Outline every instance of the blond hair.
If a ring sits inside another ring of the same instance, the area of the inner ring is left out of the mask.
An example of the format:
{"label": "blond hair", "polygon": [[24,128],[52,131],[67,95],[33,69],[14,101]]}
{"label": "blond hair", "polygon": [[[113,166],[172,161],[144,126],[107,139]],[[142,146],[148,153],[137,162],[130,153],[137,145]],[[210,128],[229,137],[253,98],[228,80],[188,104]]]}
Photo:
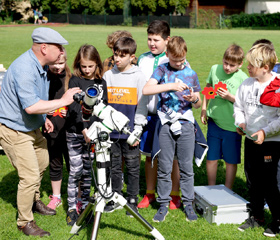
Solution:
{"label": "blond hair", "polygon": [[261,44],[254,45],[248,52],[246,56],[246,60],[252,65],[257,68],[261,68],[265,66],[266,65],[268,65],[270,71],[272,70],[278,59],[277,58],[276,53],[273,47],[269,44],[259,43]]}
{"label": "blond hair", "polygon": [[64,86],[65,93],[68,90],[69,86],[69,81],[72,75],[71,71],[68,65],[67,64],[67,54],[66,49],[62,46],[63,53],[60,55],[60,59],[64,58],[65,62],[65,72],[66,74],[64,83],[65,87]]}

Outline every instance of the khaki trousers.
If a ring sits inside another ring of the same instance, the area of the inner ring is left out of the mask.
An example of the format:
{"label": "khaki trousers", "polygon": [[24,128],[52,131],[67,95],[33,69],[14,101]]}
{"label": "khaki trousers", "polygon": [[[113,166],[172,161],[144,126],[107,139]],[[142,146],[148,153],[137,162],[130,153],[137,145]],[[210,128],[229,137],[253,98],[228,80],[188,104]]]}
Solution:
{"label": "khaki trousers", "polygon": [[0,142],[9,160],[18,172],[19,180],[17,196],[18,217],[17,222],[17,226],[25,226],[26,224],[34,219],[32,209],[33,202],[40,199],[40,192],[39,190],[44,171],[45,171],[49,163],[49,157],[47,147],[47,142],[39,129],[28,132],[22,132],[11,129],[0,123]]}

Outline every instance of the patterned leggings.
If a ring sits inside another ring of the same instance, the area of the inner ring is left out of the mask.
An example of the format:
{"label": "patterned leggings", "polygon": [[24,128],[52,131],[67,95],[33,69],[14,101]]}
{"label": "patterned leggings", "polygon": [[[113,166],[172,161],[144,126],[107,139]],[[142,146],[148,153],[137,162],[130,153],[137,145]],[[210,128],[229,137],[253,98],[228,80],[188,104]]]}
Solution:
{"label": "patterned leggings", "polygon": [[[68,190],[67,188],[68,196],[67,200],[68,202],[68,209],[76,209],[79,181],[82,195],[81,195],[83,206],[83,210],[88,203],[88,198],[90,194],[90,190],[92,177],[91,172],[91,162],[89,158],[88,151],[88,146],[86,143],[82,134],[70,133],[67,132],[66,135],[67,145],[69,152],[69,159],[70,169],[68,183]],[[94,155],[91,151],[91,159],[93,159]]]}

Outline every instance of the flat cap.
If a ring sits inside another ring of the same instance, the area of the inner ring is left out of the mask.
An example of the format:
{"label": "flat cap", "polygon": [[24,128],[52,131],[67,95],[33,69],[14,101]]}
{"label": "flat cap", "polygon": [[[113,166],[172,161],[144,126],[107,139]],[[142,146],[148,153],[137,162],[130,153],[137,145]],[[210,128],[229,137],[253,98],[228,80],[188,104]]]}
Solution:
{"label": "flat cap", "polygon": [[31,37],[32,37],[34,43],[47,43],[63,45],[68,45],[68,41],[63,38],[58,32],[50,28],[42,27],[41,27],[34,29],[34,30]]}

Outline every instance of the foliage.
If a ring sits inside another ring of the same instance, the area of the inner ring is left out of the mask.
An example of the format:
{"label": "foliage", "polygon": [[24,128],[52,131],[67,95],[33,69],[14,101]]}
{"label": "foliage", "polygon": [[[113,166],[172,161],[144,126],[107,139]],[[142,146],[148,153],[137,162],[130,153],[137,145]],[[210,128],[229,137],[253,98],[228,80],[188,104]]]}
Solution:
{"label": "foliage", "polygon": [[4,19],[0,18],[0,25],[4,25],[12,23],[12,17],[4,17]]}
{"label": "foliage", "polygon": [[176,14],[183,14],[186,12],[186,8],[189,4],[191,0],[157,0],[153,1],[147,0],[131,0],[131,4],[133,16],[141,15],[145,15],[152,14],[160,16],[161,15],[167,15],[175,13]]}
{"label": "foliage", "polygon": [[246,13],[235,14],[230,16],[232,27],[277,27],[279,26],[280,18],[280,14],[278,11],[277,13],[267,14],[260,14],[256,13],[252,14],[244,14]]}
{"label": "foliage", "polygon": [[[212,10],[211,9],[206,11],[202,9],[199,9],[198,14],[198,16],[196,16],[196,14],[195,12],[191,12],[190,14],[191,18],[191,24],[192,26],[196,26],[197,28],[206,29],[213,29],[218,28],[218,17],[214,11]],[[196,23],[196,18],[197,18],[197,22]]]}
{"label": "foliage", "polygon": [[[118,15],[123,13],[124,5],[124,0],[59,0],[55,1],[47,0],[31,0],[32,6],[38,7],[42,7],[43,11],[49,10],[53,13],[67,13],[67,9],[69,13],[77,13],[100,14],[111,14]],[[184,14],[186,8],[189,4],[191,0],[157,0],[153,1],[147,0],[127,0],[131,8],[131,12],[133,16],[152,14],[159,15],[168,15],[171,13]]]}
{"label": "foliage", "polygon": [[232,24],[231,19],[229,16],[228,18],[224,18],[224,21],[225,27],[230,29],[231,27],[232,29]]}

